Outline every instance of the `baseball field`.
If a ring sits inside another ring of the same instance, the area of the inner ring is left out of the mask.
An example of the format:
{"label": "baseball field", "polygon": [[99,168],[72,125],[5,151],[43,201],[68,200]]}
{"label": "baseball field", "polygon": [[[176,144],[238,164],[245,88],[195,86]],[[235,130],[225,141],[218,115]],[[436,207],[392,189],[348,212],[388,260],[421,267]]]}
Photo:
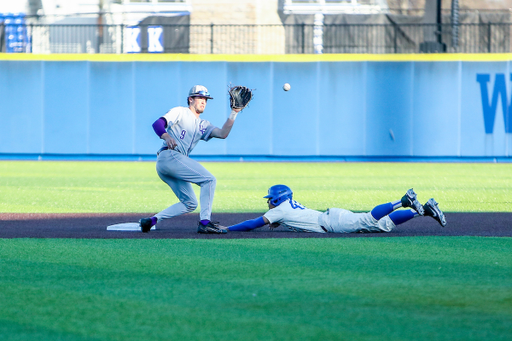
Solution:
{"label": "baseball field", "polygon": [[309,208],[320,210],[337,207],[358,211],[368,211],[378,204],[400,199],[407,189],[413,188],[423,203],[433,196],[446,215],[448,225],[444,228],[428,217],[416,218],[385,234],[316,234],[261,230],[214,235],[196,234],[197,211],[159,224],[157,230],[149,233],[106,231],[108,224],[134,221],[151,215],[178,201],[171,191],[157,176],[153,162],[74,162],[0,161],[0,335],[3,340],[512,340],[512,163],[203,163],[217,178],[213,219],[227,225],[261,215],[266,209],[264,196],[269,186],[283,182],[294,190],[294,198]]}

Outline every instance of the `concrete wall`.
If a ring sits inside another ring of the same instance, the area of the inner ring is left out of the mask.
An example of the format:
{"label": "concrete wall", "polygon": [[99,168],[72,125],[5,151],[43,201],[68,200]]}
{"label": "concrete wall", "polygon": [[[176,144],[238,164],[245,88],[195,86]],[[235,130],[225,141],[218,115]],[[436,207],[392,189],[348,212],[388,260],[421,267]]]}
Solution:
{"label": "concrete wall", "polygon": [[191,24],[196,25],[207,25],[213,23],[218,25],[222,24],[241,25],[282,24],[278,14],[278,0],[218,0],[214,1],[208,0],[191,0],[192,7],[191,18]]}
{"label": "concrete wall", "polygon": [[[510,120],[511,66],[508,60],[481,61],[467,60],[406,60],[418,57],[402,56],[403,60],[384,60],[389,57],[378,56],[381,60],[350,60],[335,56],[297,57],[293,61],[264,60],[157,61],[143,58],[165,58],[165,56],[133,57],[141,60],[97,61],[85,55],[84,60],[0,60],[0,154],[76,154],[153,155],[161,143],[152,130],[151,124],[173,106],[185,105],[188,89],[195,84],[204,84],[214,96],[202,117],[221,127],[229,114],[227,84],[244,84],[256,90],[253,102],[240,114],[228,139],[198,143],[194,155],[331,156],[460,157],[510,157],[512,152],[512,134]],[[281,89],[286,81],[293,87],[287,93]]]}
{"label": "concrete wall", "polygon": [[220,0],[216,1],[206,0],[192,0],[193,9],[190,15],[190,25],[256,25],[252,27],[247,26],[242,28],[244,34],[238,35],[232,30],[217,26],[214,31],[216,46],[209,46],[210,28],[201,26],[192,26],[190,34],[191,48],[191,53],[225,53],[246,54],[250,53],[263,54],[285,54],[285,31],[278,13],[278,0],[239,0],[235,1],[229,0]]}

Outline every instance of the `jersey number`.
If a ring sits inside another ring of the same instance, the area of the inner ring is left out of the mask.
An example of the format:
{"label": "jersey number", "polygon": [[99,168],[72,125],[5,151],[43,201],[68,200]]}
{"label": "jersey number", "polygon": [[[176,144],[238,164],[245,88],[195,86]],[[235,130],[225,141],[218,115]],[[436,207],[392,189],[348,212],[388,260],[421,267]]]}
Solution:
{"label": "jersey number", "polygon": [[186,130],[182,130],[181,134],[180,135],[180,139],[182,139],[183,140],[185,136],[186,132]]}
{"label": "jersey number", "polygon": [[293,209],[300,209],[302,210],[306,208],[299,203],[294,200],[289,200],[290,204]]}

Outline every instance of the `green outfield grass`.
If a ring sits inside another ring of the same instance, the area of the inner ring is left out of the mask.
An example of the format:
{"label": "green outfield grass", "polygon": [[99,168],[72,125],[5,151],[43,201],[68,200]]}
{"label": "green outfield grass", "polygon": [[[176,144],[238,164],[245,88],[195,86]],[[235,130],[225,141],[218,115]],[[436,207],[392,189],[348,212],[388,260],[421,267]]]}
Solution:
{"label": "green outfield grass", "polygon": [[512,333],[512,238],[442,237],[408,238],[378,238],[230,240],[78,240],[36,239],[0,240],[0,334],[3,340],[427,340],[510,340]]}
{"label": "green outfield grass", "polygon": [[[512,164],[438,163],[202,163],[217,177],[217,186],[213,212],[263,212],[266,207],[263,197],[270,186],[282,182],[292,188],[298,201],[313,209],[324,210],[330,207],[339,207],[357,211],[366,211],[378,204],[400,198],[407,189],[413,187],[422,202],[434,197],[444,211],[499,212],[512,212]],[[157,177],[154,162],[60,162],[0,161],[0,212],[25,212],[50,213],[73,212],[157,212],[178,201],[167,185]]]}
{"label": "green outfield grass", "polygon": [[[105,340],[206,340],[512,340],[512,238],[454,237],[375,238],[158,240],[140,239],[102,240],[44,239],[0,239],[0,340]],[[414,187],[422,201],[434,196],[444,211],[512,212],[512,164],[356,163],[203,163],[218,179],[214,212],[264,212],[266,188],[277,183],[285,183],[294,189],[296,199],[311,208],[322,210],[334,206],[357,210],[370,210],[374,205],[400,198],[407,188]],[[158,179],[152,162],[22,162],[1,161],[0,166],[0,212],[156,212],[176,202],[174,194]]]}

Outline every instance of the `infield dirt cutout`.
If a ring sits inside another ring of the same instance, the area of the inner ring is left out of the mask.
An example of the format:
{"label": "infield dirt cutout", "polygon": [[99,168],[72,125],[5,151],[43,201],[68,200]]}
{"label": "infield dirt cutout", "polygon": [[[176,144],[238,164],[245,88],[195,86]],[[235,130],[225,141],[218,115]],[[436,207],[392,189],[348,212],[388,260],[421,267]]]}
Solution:
{"label": "infield dirt cutout", "polygon": [[[106,227],[115,223],[136,222],[142,218],[151,216],[155,213],[120,213],[114,214],[92,213],[46,214],[30,213],[26,214],[14,213],[0,213],[0,238],[112,238],[116,239],[129,238],[183,239],[234,238],[329,238],[352,237],[391,237],[414,236],[483,236],[512,237],[512,213],[445,213],[448,223],[446,227],[441,227],[434,219],[427,217],[419,217],[411,220],[397,227],[389,233],[360,233],[346,234],[296,233],[280,228],[270,232],[267,226],[248,232],[231,232],[222,235],[208,234],[197,234],[197,228],[198,214],[194,213],[187,214],[160,222],[155,230],[148,233],[125,231],[107,231]],[[228,226],[249,219],[259,217],[262,213],[216,213],[212,215],[212,220],[219,221],[221,225]]]}

